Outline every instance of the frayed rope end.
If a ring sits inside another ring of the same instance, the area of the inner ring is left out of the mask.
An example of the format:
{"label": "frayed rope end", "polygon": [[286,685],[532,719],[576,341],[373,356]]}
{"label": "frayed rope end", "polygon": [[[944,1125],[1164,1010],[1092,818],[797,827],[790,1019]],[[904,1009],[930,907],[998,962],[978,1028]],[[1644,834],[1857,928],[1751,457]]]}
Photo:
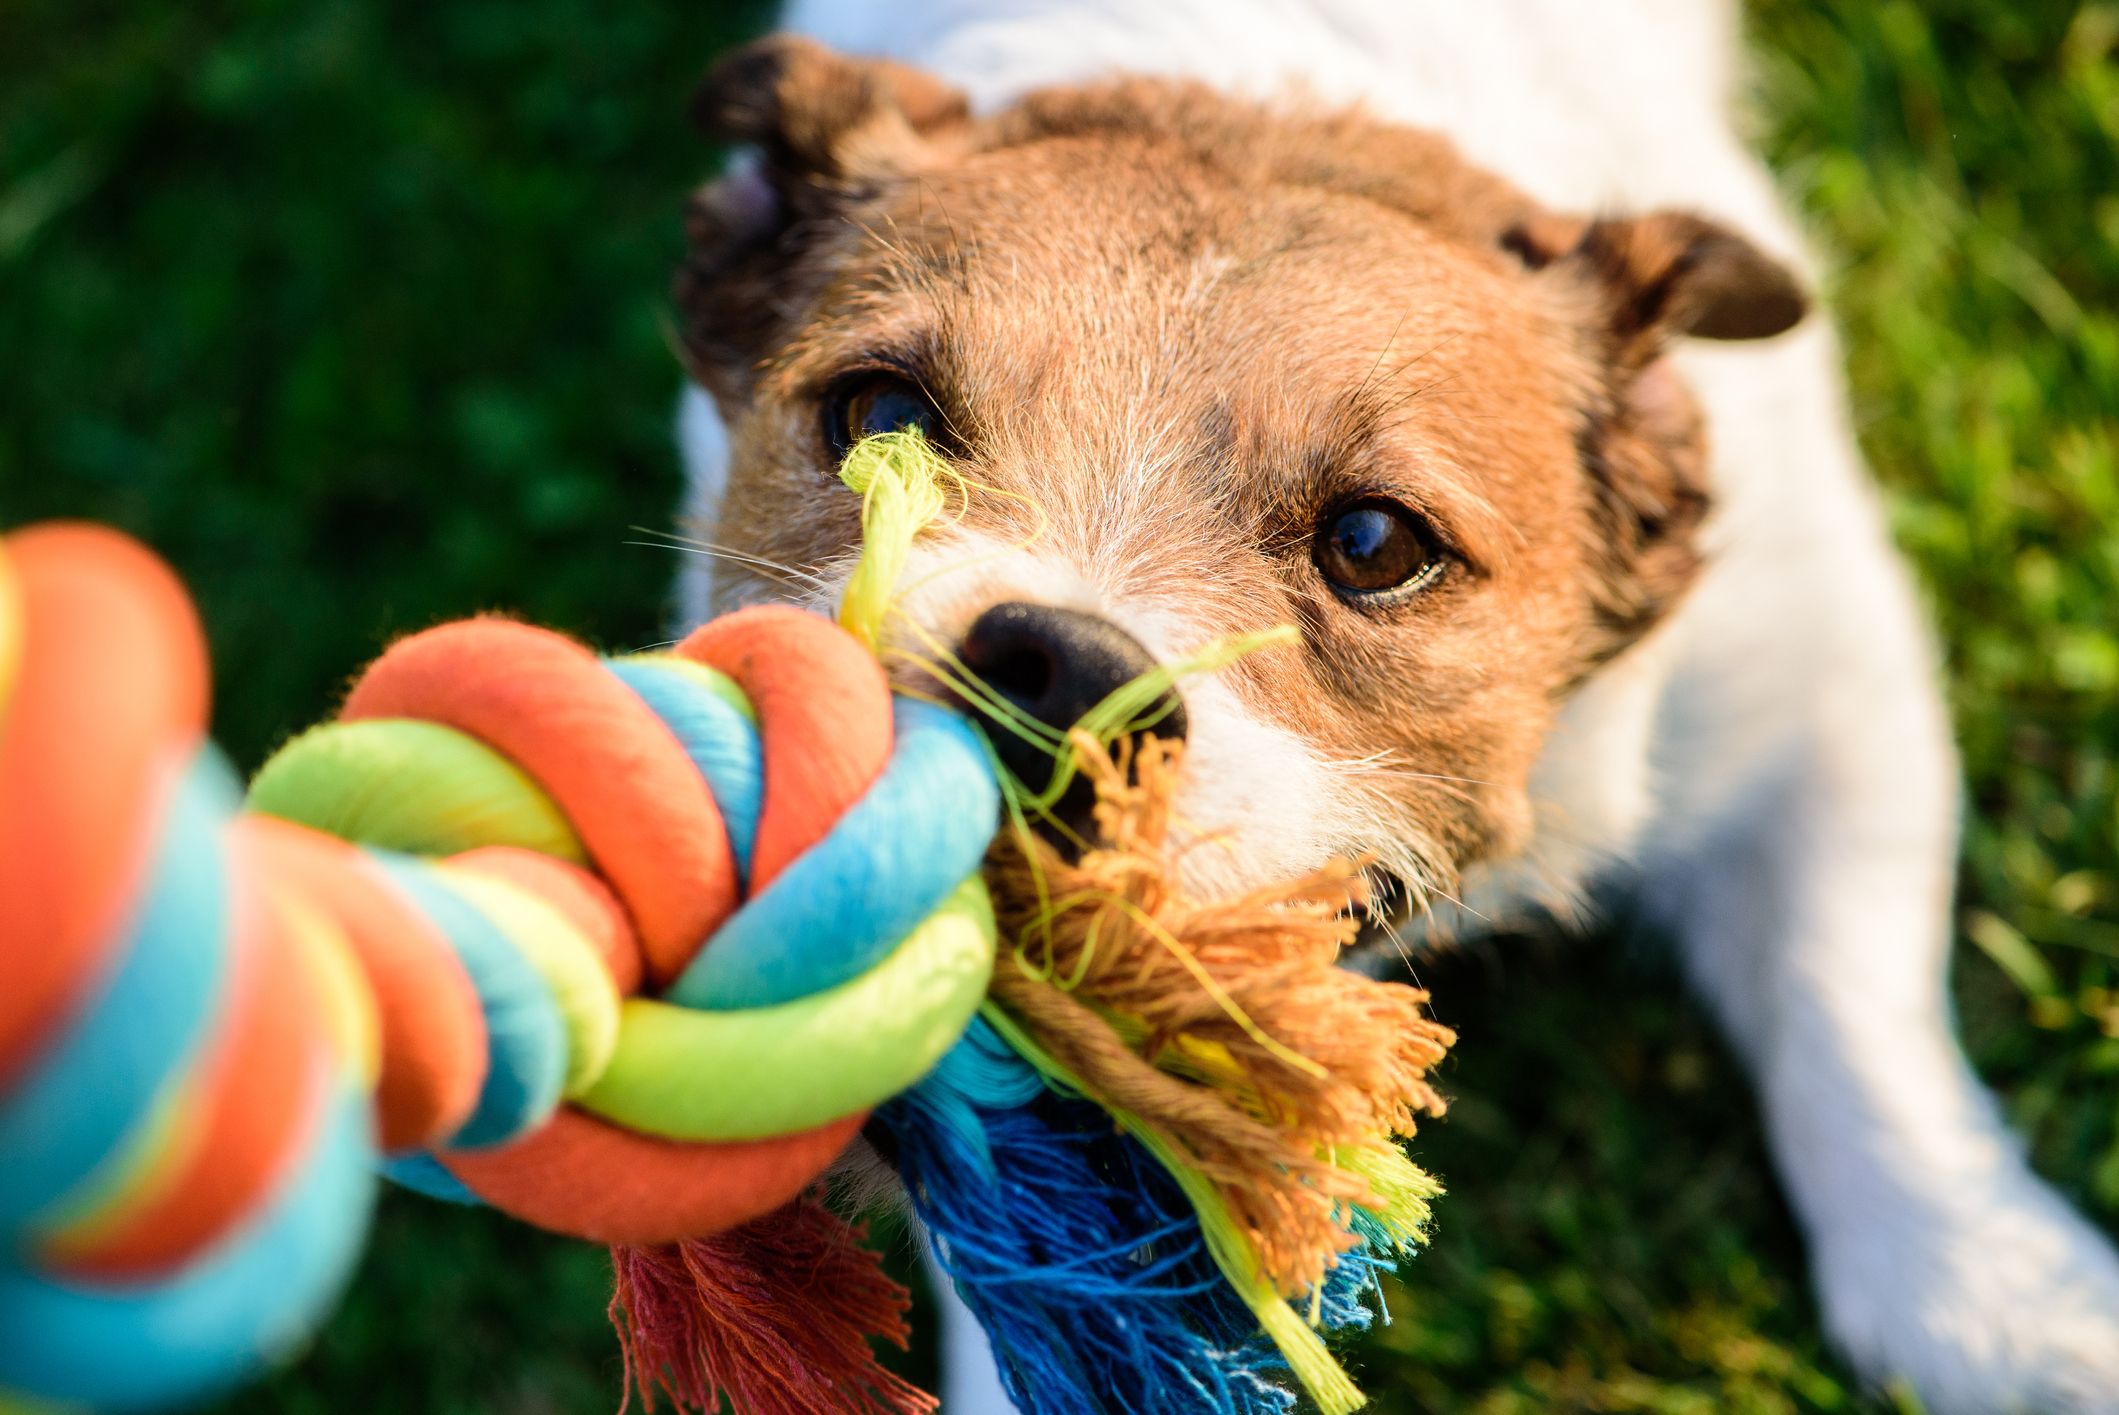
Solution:
{"label": "frayed rope end", "polygon": [[862,1244],[863,1231],[834,1214],[814,1192],[766,1218],[718,1235],[666,1245],[613,1247],[614,1289],[610,1312],[624,1355],[628,1393],[637,1386],[645,1410],[654,1412],[660,1394],[681,1410],[718,1411],[725,1396],[734,1415],[932,1415],[939,1403],[931,1396],[879,1364],[869,1338],[881,1338],[905,1349],[910,1294],[884,1273],[879,1257]]}

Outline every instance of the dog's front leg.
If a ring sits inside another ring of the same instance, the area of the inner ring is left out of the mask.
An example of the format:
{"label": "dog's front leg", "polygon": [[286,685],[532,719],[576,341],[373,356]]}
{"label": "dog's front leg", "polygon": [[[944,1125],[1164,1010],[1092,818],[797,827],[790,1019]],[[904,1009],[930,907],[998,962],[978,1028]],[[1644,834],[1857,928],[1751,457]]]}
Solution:
{"label": "dog's front leg", "polygon": [[1715,827],[1651,874],[1652,914],[1678,937],[1691,978],[1718,1012],[1757,1080],[1774,1158],[1810,1247],[1816,1288],[1832,1335],[1867,1378],[1908,1380],[1936,1415],[2015,1411],[2119,1412],[2119,1264],[2109,1243],[2033,1174],[1954,1038],[1945,975],[1955,846],[1956,787],[1942,714],[1921,671],[1878,675],[1873,660],[1835,704],[1827,688],[1798,740]]}

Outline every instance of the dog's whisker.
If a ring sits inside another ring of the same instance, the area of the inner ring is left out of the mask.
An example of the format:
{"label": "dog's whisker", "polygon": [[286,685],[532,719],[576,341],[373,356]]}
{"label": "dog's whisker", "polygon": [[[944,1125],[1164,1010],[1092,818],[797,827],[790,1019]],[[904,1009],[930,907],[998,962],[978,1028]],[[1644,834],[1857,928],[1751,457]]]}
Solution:
{"label": "dog's whisker", "polygon": [[[774,569],[784,574],[823,582],[814,569],[805,569],[718,542],[665,530],[636,526],[629,528],[634,534],[655,537],[654,541],[644,543],[654,547],[688,550],[733,557],[741,557],[764,568]],[[643,542],[627,542],[627,544],[643,544]]]}
{"label": "dog's whisker", "polygon": [[831,589],[829,582],[819,574],[764,557],[711,543],[683,538],[672,537],[661,541],[626,541],[625,545],[646,548],[670,550],[699,555],[752,569],[786,588],[821,592]]}
{"label": "dog's whisker", "polygon": [[1364,399],[1393,347],[1406,321],[1413,311],[1415,301],[1409,299],[1386,340],[1351,397],[1357,403]]}
{"label": "dog's whisker", "polygon": [[769,565],[762,565],[739,556],[689,547],[660,546],[644,542],[625,542],[629,545],[647,548],[676,549],[688,554],[696,554],[738,565],[755,571],[762,577],[788,590],[799,592],[822,587],[793,578]]}

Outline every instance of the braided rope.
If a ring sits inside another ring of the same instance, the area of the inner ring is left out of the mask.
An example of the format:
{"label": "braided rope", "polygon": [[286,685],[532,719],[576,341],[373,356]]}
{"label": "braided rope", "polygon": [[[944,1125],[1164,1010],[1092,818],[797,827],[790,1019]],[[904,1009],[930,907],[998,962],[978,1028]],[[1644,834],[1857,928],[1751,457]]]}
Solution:
{"label": "braided rope", "polygon": [[778,1209],[815,1180],[878,1104],[923,1076],[970,1022],[993,968],[993,917],[977,872],[999,805],[983,746],[952,713],[892,696],[869,649],[829,622],[791,609],[753,609],[713,622],[669,653],[603,660],[558,634],[496,619],[452,624],[398,643],[356,685],[339,720],[295,739],[257,777],[246,815],[228,770],[205,742],[205,650],[187,600],[161,564],[121,536],[55,525],[0,541],[0,1155],[0,1333],[0,1388],[115,1409],[190,1398],[218,1387],[309,1331],[346,1276],[364,1231],[377,1145],[394,1178],[451,1197],[475,1197],[542,1226],[602,1241],[642,1243],[708,1235]]}

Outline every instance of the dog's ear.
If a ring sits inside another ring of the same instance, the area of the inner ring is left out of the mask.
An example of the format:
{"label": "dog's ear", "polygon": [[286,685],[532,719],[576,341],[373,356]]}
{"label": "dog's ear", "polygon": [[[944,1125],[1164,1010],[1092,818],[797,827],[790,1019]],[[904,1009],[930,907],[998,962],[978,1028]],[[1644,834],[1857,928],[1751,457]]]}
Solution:
{"label": "dog's ear", "polygon": [[1583,223],[1571,246],[1552,266],[1556,278],[1575,282],[1590,306],[1590,322],[1606,339],[1608,356],[1621,367],[1644,368],[1674,337],[1689,336],[1723,340],[1758,339],[1784,333],[1803,317],[1807,301],[1791,272],[1740,235],[1710,220],[1683,212],[1660,212],[1633,219],[1601,219]]}
{"label": "dog's ear", "polygon": [[750,369],[822,277],[818,253],[845,235],[860,206],[959,152],[970,124],[965,95],[928,73],[886,60],[856,59],[795,35],[772,35],[730,52],[714,64],[693,99],[693,118],[707,136],[738,149],[725,175],[696,192],[686,212],[687,256],[675,288],[687,354],[695,376],[722,400],[742,397]]}
{"label": "dog's ear", "polygon": [[1670,610],[1696,577],[1701,561],[1698,534],[1710,505],[1706,429],[1690,390],[1664,353],[1680,337],[1738,340],[1771,337],[1792,328],[1804,315],[1807,300],[1790,270],[1726,227],[1688,213],[1660,212],[1637,218],[1588,220],[1541,214],[1510,230],[1503,244],[1551,284],[1584,344],[1589,372],[1576,443],[1599,511],[1596,582],[1592,591],[1600,627],[1586,661],[1598,663],[1630,644]]}
{"label": "dog's ear", "polygon": [[1792,272],[1743,237],[1713,221],[1685,212],[1663,211],[1636,218],[1590,220],[1540,210],[1511,225],[1501,236],[1502,246],[1562,289],[1590,333],[1602,341],[1604,355],[1622,367],[1642,368],[1680,335],[1725,340],[1757,339],[1784,333],[1802,319],[1808,303]]}
{"label": "dog's ear", "polygon": [[902,177],[933,156],[933,135],[969,120],[966,96],[930,73],[887,60],[854,58],[802,37],[782,34],[767,37],[727,53],[711,69],[692,99],[693,119],[707,136],[724,143],[754,147],[762,154],[766,174],[798,198],[808,189]]}

